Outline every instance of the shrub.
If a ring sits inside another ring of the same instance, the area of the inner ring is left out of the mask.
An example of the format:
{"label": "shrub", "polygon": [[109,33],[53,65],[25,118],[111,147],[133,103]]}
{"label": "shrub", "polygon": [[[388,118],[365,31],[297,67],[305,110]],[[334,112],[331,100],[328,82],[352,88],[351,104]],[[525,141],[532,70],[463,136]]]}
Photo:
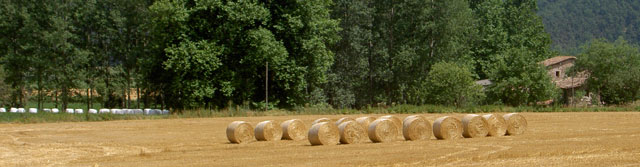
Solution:
{"label": "shrub", "polygon": [[471,71],[465,67],[454,63],[444,62],[433,64],[431,71],[430,71],[426,80],[422,86],[424,90],[422,98],[426,103],[440,105],[466,106],[467,105],[474,104],[479,101],[484,97],[482,90],[482,86],[475,84]]}

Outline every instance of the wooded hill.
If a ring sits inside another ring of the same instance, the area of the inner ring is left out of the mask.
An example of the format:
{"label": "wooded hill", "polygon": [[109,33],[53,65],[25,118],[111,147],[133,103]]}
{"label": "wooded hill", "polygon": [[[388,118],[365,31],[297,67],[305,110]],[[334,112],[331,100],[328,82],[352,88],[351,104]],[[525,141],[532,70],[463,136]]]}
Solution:
{"label": "wooded hill", "polygon": [[539,0],[538,3],[539,8],[538,15],[542,17],[546,32],[550,33],[553,43],[551,48],[565,54],[576,55],[582,50],[580,47],[593,39],[602,38],[613,41],[622,36],[631,43],[640,44],[640,1],[634,0]]}

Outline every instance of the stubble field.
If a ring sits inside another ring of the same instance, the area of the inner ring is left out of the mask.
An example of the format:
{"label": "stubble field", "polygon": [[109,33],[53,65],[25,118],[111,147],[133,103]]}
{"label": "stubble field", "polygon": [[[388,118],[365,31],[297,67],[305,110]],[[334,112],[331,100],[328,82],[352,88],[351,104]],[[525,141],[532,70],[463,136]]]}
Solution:
{"label": "stubble field", "polygon": [[[303,120],[308,127],[317,118],[326,117],[336,120],[342,117],[356,118],[364,115],[320,115],[181,119],[125,121],[32,124],[0,124],[0,166],[211,166],[493,166],[636,166],[640,166],[640,112],[613,112],[579,113],[520,113],[527,118],[529,126],[525,134],[517,136],[491,137],[445,141],[432,139],[420,141],[404,141],[400,140],[388,143],[367,143],[348,145],[320,146],[311,146],[307,140],[299,141],[283,141],[255,142],[244,144],[229,144],[225,134],[226,127],[231,121],[240,120],[251,122],[254,126],[258,122],[265,120],[283,121],[295,118]],[[460,119],[464,114],[423,114],[431,122],[442,116],[454,116]],[[398,114],[402,119],[408,114]]]}

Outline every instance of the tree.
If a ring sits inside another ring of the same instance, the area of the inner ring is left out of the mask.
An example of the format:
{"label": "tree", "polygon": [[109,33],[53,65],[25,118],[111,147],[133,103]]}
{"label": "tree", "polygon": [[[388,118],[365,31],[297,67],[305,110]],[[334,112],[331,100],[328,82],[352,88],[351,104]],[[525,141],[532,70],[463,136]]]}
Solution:
{"label": "tree", "polygon": [[39,23],[41,18],[33,15],[41,14],[42,5],[38,6],[36,1],[10,1],[2,4],[0,12],[2,18],[0,22],[0,41],[3,44],[0,53],[2,53],[2,62],[6,73],[5,82],[11,86],[12,93],[10,105],[20,107],[25,106],[27,102],[26,91],[30,87],[29,81],[31,60],[38,49],[38,43],[40,38],[39,34],[42,30]]}
{"label": "tree", "polygon": [[484,96],[481,85],[475,84],[471,70],[468,68],[454,63],[446,62],[441,62],[433,65],[424,84],[420,87],[423,94],[422,94],[421,99],[423,99],[425,103],[442,105],[463,106],[473,105],[481,101]]}
{"label": "tree", "polygon": [[54,65],[51,69],[52,82],[56,84],[56,88],[60,90],[62,104],[60,108],[65,109],[71,101],[72,94],[72,90],[80,85],[84,80],[82,74],[88,60],[89,52],[75,45],[74,43],[78,38],[77,34],[73,33],[74,26],[71,20],[77,6],[83,2],[69,0],[51,3],[46,7],[50,13],[47,18],[48,23],[45,30],[42,34],[43,46],[42,46],[44,53],[42,53],[50,63],[49,66]]}
{"label": "tree", "polygon": [[571,70],[575,73],[585,71],[590,75],[586,82],[587,89],[600,95],[600,99],[607,104],[621,104],[631,102],[637,100],[640,93],[640,47],[629,43],[622,38],[610,43],[604,39],[593,40],[590,44],[584,46],[585,52],[579,55],[575,65]]}
{"label": "tree", "polygon": [[326,80],[326,72],[333,61],[333,53],[328,49],[328,45],[337,42],[337,21],[329,18],[329,6],[332,1],[316,0],[314,1],[290,1],[285,3],[275,2],[243,1],[236,2],[228,1],[157,1],[150,7],[152,14],[154,46],[157,55],[146,60],[156,65],[147,73],[147,77],[156,77],[161,79],[150,80],[160,85],[162,96],[170,99],[170,106],[179,109],[195,107],[208,104],[223,106],[229,101],[241,102],[248,101],[259,101],[265,98],[263,81],[265,81],[264,68],[265,63],[269,62],[269,90],[276,93],[270,95],[269,99],[283,103],[279,106],[291,106],[309,101],[309,93],[317,90]]}
{"label": "tree", "polygon": [[470,2],[475,16],[477,20],[478,40],[474,42],[472,49],[473,56],[476,63],[476,71],[481,78],[487,78],[491,64],[494,58],[510,49],[517,48],[524,48],[533,54],[527,56],[536,57],[531,60],[542,60],[551,57],[552,53],[549,49],[551,43],[549,35],[544,30],[544,26],[541,19],[536,15],[537,5],[535,0],[471,0]]}
{"label": "tree", "polygon": [[373,20],[372,16],[373,8],[371,8],[372,2],[365,0],[336,0],[332,12],[332,18],[340,18],[340,28],[342,29],[339,33],[341,39],[331,48],[336,54],[332,68],[328,71],[328,82],[324,88],[328,98],[328,103],[339,108],[358,107],[364,105],[373,103],[373,96],[377,93],[379,89],[374,89],[377,69],[374,63],[372,40],[372,24]]}
{"label": "tree", "polygon": [[534,105],[538,102],[552,99],[557,93],[557,89],[548,75],[545,67],[539,63],[541,60],[532,56],[533,52],[526,48],[514,48],[508,50],[502,54],[495,57],[490,62],[494,62],[488,66],[490,74],[488,73],[489,79],[494,83],[488,87],[487,96],[490,101],[497,102],[514,106],[525,105]]}

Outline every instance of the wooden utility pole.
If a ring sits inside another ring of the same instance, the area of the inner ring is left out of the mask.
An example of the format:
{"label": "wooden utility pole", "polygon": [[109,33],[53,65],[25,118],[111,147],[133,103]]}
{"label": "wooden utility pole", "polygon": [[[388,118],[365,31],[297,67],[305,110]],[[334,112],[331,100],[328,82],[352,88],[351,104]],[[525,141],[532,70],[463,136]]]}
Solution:
{"label": "wooden utility pole", "polygon": [[268,60],[266,63],[265,69],[266,67],[265,76],[266,76],[265,79],[265,103],[266,101],[265,106],[265,111],[268,111]]}

